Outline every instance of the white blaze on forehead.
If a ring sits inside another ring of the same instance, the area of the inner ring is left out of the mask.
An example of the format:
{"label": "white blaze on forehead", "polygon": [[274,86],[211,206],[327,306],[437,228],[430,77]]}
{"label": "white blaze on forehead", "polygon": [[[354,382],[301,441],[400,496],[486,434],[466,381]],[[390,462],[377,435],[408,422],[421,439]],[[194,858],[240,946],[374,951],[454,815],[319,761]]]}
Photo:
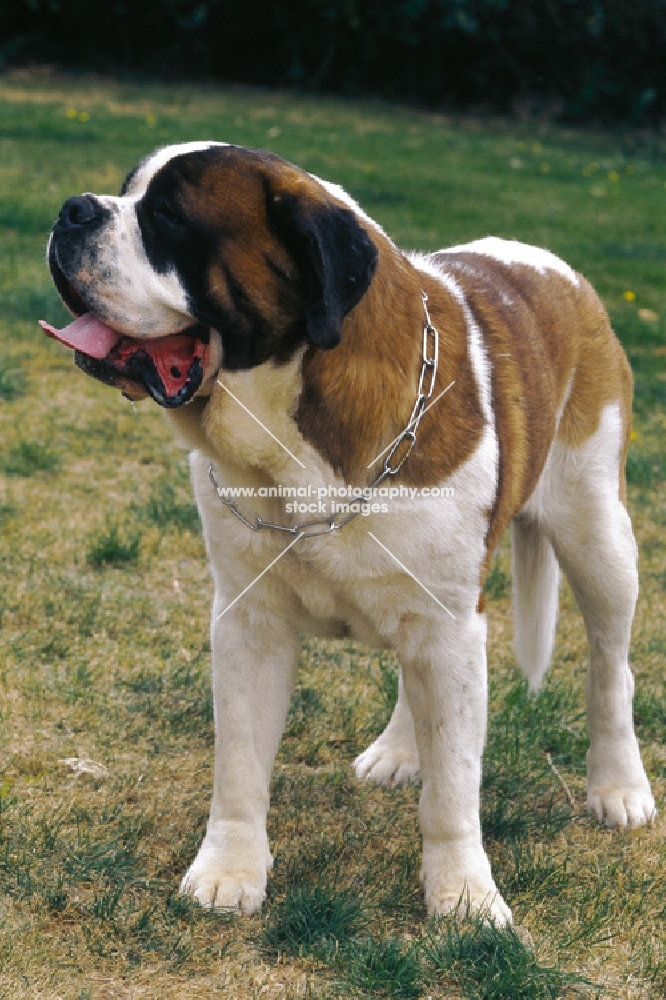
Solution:
{"label": "white blaze on forehead", "polygon": [[141,162],[131,179],[128,190],[128,196],[139,198],[144,194],[151,180],[162,167],[166,166],[169,161],[178,156],[189,153],[204,151],[216,146],[225,146],[229,143],[209,141],[196,141],[170,145],[157,150]]}
{"label": "white blaze on forehead", "polygon": [[575,271],[561,259],[547,250],[522,243],[518,241],[506,240],[495,237],[488,237],[466,244],[444,249],[441,253],[474,253],[491,257],[505,264],[520,264],[532,267],[543,274],[549,270],[554,270],[564,277],[573,284],[577,286],[579,281]]}

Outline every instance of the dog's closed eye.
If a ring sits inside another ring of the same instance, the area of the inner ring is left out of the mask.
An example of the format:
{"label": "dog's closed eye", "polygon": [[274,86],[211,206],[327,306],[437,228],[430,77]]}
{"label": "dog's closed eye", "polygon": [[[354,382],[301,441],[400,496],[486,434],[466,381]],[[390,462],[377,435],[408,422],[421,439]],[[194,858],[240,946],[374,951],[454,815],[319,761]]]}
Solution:
{"label": "dog's closed eye", "polygon": [[165,199],[160,199],[156,204],[153,211],[153,221],[159,226],[171,231],[184,229],[187,223],[179,212],[170,202]]}

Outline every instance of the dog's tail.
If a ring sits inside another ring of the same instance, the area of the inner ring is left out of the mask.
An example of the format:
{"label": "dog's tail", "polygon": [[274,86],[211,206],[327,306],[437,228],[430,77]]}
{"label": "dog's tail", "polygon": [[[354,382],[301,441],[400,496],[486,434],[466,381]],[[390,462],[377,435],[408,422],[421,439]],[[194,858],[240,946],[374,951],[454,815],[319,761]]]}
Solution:
{"label": "dog's tail", "polygon": [[560,569],[551,544],[537,523],[514,520],[512,524],[512,557],[514,636],[514,647],[517,660],[528,681],[530,690],[537,691],[550,664],[552,654],[558,614]]}

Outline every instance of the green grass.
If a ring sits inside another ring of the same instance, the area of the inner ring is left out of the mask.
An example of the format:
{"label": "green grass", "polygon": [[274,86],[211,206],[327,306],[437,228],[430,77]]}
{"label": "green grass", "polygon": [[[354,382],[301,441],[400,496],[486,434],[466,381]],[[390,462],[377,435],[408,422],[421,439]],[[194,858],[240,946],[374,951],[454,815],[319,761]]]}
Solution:
{"label": "green grass", "polygon": [[63,199],[82,190],[117,192],[126,171],[158,144],[210,137],[269,148],[342,185],[405,247],[427,249],[494,234],[548,246],[586,274],[599,289],[631,358],[636,387],[635,424],[629,459],[629,502],[640,547],[641,592],[634,634],[637,729],[662,814],[666,776],[664,760],[664,473],[666,310],[666,145],[658,135],[566,131],[543,122],[444,117],[381,104],[352,104],[240,89],[144,86],[37,74],[0,78],[0,912],[0,995],[16,1000],[47,996],[78,1000],[130,995],[198,1000],[212,996],[310,998],[382,996],[531,1000],[584,995],[652,1000],[666,991],[666,874],[661,827],[621,835],[602,830],[585,815],[584,631],[570,591],[564,586],[555,661],[543,693],[535,699],[516,675],[511,647],[509,553],[504,539],[488,581],[491,700],[482,801],[484,832],[498,884],[513,909],[520,936],[471,922],[428,923],[419,886],[418,785],[390,790],[356,785],[350,763],[386,725],[397,693],[397,664],[391,653],[304,637],[296,691],[272,781],[269,834],[275,858],[264,915],[243,921],[204,911],[175,893],[205,829],[212,778],[213,711],[208,672],[210,579],[184,458],[154,404],[131,404],[76,370],[66,349],[42,335],[36,320],[66,320],[43,259],[48,231]]}
{"label": "green grass", "polygon": [[[300,957],[308,954],[326,958],[353,938],[365,921],[362,904],[357,894],[350,889],[339,890],[329,885],[310,885],[297,882],[287,887],[285,897],[268,910],[264,932],[264,940],[267,951],[273,954],[283,953]],[[294,876],[298,881],[298,872],[294,872]]]}
{"label": "green grass", "polygon": [[338,958],[338,964],[342,968],[344,977],[354,996],[363,997],[386,997],[409,1000],[423,996],[424,975],[416,948],[392,937],[384,937],[378,939],[368,938],[353,942]]}
{"label": "green grass", "polygon": [[10,360],[4,357],[0,356],[0,402],[5,401],[11,401],[22,395],[26,389],[26,380],[24,372]]}
{"label": "green grass", "polygon": [[589,996],[591,992],[584,980],[555,968],[541,966],[532,952],[512,929],[499,930],[492,925],[476,920],[464,925],[457,921],[443,922],[434,934],[425,943],[424,950],[430,967],[445,976],[458,987],[463,997],[475,1000],[557,1000],[562,997]]}
{"label": "green grass", "polygon": [[506,596],[510,593],[511,585],[510,571],[508,572],[500,565],[500,561],[496,558],[490,569],[484,587],[485,593],[492,599],[497,599]]}
{"label": "green grass", "polygon": [[157,483],[142,512],[147,520],[159,526],[165,526],[172,524],[180,529],[199,530],[199,518],[196,505],[192,503],[179,503],[176,499],[175,488],[171,482]]}
{"label": "green grass", "polygon": [[109,515],[106,520],[104,529],[93,534],[87,552],[87,561],[93,566],[114,565],[137,562],[139,556],[139,549],[141,538],[140,530],[128,520],[120,520]]}
{"label": "green grass", "polygon": [[36,473],[55,470],[59,463],[59,456],[43,442],[19,439],[8,448],[0,458],[0,471],[10,476],[30,477]]}

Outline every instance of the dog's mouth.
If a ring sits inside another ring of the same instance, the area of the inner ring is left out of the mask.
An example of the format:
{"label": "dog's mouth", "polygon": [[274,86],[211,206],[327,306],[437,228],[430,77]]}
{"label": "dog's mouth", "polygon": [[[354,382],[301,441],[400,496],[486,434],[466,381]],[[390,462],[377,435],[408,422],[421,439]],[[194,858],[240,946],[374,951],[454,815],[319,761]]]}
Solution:
{"label": "dog's mouth", "polygon": [[109,385],[120,388],[127,397],[134,400],[144,398],[147,392],[158,403],[167,408],[175,408],[189,402],[200,387],[210,368],[211,354],[209,330],[199,323],[171,335],[148,339],[133,338],[118,332],[90,312],[85,312],[60,331],[44,320],[39,324],[47,335],[74,349],[76,364],[86,373]]}

